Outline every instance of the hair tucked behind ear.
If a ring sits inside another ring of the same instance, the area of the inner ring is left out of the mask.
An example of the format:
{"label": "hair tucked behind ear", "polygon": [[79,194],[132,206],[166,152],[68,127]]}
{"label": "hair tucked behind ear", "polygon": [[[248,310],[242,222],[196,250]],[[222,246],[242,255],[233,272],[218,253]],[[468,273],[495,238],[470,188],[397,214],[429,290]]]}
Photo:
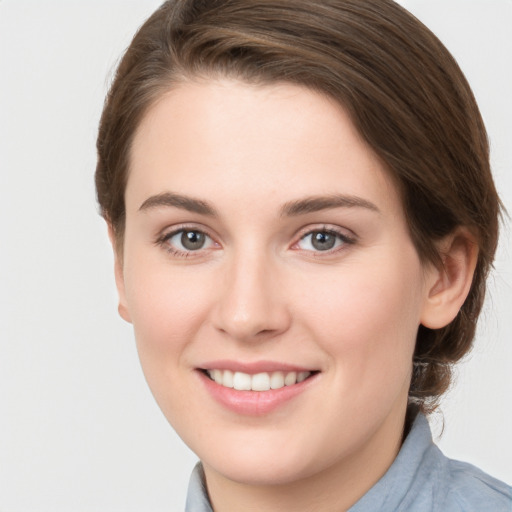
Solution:
{"label": "hair tucked behind ear", "polygon": [[290,82],[304,86],[332,97],[348,111],[356,127],[392,175],[400,190],[412,239],[423,261],[441,265],[435,243],[460,226],[467,226],[479,247],[478,261],[471,290],[457,318],[445,328],[434,330],[419,326],[410,391],[411,414],[420,409],[429,413],[449,384],[452,365],[470,349],[485,293],[485,282],[496,250],[500,204],[489,168],[489,149],[483,122],[468,83],[450,53],[429,30],[405,10],[390,0],[178,0],[165,2],[147,21],[137,33],[120,64],[105,104],[98,135],[97,194],[102,214],[112,226],[121,252],[124,227],[124,195],[129,169],[131,144],[136,130],[147,109],[177,82],[223,76],[254,83]]}

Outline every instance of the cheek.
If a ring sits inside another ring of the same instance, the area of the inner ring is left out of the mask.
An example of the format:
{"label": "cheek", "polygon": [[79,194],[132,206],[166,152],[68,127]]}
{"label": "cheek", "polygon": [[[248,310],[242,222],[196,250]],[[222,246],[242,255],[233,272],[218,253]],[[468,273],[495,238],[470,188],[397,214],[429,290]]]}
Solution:
{"label": "cheek", "polygon": [[151,265],[145,269],[137,268],[137,272],[128,275],[126,281],[126,294],[132,320],[140,363],[147,383],[158,405],[170,423],[176,427],[186,418],[190,418],[193,422],[201,420],[190,409],[190,367],[187,363],[190,350],[199,337],[197,333],[204,323],[206,304],[210,301],[207,295],[209,287],[199,287],[196,279],[181,280],[179,273],[160,267],[158,272],[153,270],[157,266]]}
{"label": "cheek", "polygon": [[350,266],[350,271],[341,272],[328,280],[316,282],[316,293],[305,298],[303,310],[308,312],[308,328],[331,358],[331,363],[339,374],[339,378],[348,382],[348,375],[365,385],[371,383],[377,389],[391,380],[398,382],[409,376],[422,304],[422,277],[420,264],[412,257],[410,265],[393,265],[375,262],[371,265]]}
{"label": "cheek", "polygon": [[155,265],[139,265],[133,272],[129,272],[125,279],[127,301],[134,328],[140,359],[147,378],[151,380],[150,374],[173,373],[173,369],[179,364],[187,347],[196,336],[203,322],[210,300],[208,290],[212,288],[205,285],[200,276],[191,277],[190,273],[185,277],[178,271]]}

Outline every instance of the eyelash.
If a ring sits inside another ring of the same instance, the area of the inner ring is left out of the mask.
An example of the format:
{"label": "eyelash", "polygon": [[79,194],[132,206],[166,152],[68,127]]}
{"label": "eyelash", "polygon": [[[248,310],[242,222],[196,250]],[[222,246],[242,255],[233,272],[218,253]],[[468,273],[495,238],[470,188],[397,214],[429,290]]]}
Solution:
{"label": "eyelash", "polygon": [[192,250],[181,250],[174,247],[170,244],[170,240],[175,236],[179,234],[190,233],[195,233],[199,235],[204,235],[206,239],[210,240],[210,243],[218,245],[210,235],[203,229],[190,226],[180,226],[170,232],[164,233],[156,239],[155,244],[164,248],[168,253],[175,257],[187,258],[196,253],[200,253],[202,248],[202,247],[196,251]]}
{"label": "eyelash", "polygon": [[[315,228],[313,229],[309,228],[301,234],[299,240],[291,247],[296,247],[302,241],[309,237],[311,237],[315,234],[320,234],[329,235],[335,237],[334,243],[339,245],[325,250],[303,250],[311,253],[316,257],[320,257],[323,255],[332,255],[343,250],[348,246],[356,243],[356,236],[350,236],[338,229],[333,227],[324,225],[323,227]],[[299,247],[298,250],[302,250]]]}
{"label": "eyelash", "polygon": [[[317,228],[304,230],[297,241],[291,247],[301,251],[311,253],[316,257],[321,257],[321,255],[331,255],[346,248],[347,245],[352,245],[356,243],[356,238],[348,235],[335,228],[327,226]],[[206,248],[202,247],[197,250],[184,250],[178,249],[170,244],[170,240],[177,235],[187,233],[194,233],[204,236],[206,240],[209,240],[209,244],[220,246],[205,230],[190,226],[180,226],[170,232],[164,233],[157,238],[155,242],[158,246],[162,247],[170,254],[174,257],[187,258],[193,255],[198,255]],[[318,250],[300,249],[299,244],[308,237],[311,237],[315,234],[323,234],[335,237],[335,247],[324,250]]]}

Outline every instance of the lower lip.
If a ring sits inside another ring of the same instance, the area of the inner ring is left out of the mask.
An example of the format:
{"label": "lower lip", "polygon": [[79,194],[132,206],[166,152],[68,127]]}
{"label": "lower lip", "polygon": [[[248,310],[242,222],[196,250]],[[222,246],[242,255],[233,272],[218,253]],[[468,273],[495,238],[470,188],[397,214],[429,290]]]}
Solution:
{"label": "lower lip", "polygon": [[302,382],[289,386],[285,386],[279,389],[264,391],[241,391],[225,387],[212,380],[201,371],[197,371],[207,390],[218,403],[233,412],[244,415],[259,416],[268,414],[272,412],[305,391],[317,378],[319,374],[314,374]]}

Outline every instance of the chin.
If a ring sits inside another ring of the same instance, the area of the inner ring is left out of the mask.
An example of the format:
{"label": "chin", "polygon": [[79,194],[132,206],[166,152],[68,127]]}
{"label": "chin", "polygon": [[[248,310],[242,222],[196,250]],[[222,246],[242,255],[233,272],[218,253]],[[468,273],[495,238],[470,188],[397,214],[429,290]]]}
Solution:
{"label": "chin", "polygon": [[255,486],[269,486],[284,485],[292,483],[308,477],[315,472],[311,464],[305,464],[298,452],[294,458],[282,458],[281,455],[275,456],[270,460],[262,460],[261,457],[255,457],[251,460],[235,456],[227,458],[221,461],[215,461],[211,465],[204,459],[203,464],[209,467],[226,478],[230,480],[241,484]]}
{"label": "chin", "polygon": [[325,450],[311,439],[300,439],[284,433],[278,435],[274,434],[270,436],[252,436],[252,443],[242,437],[237,443],[236,436],[230,436],[229,445],[220,440],[215,444],[218,448],[212,450],[213,442],[196,451],[204,465],[228,479],[243,484],[260,486],[289,484],[311,476],[323,470],[319,462],[319,458],[323,463],[332,464],[332,449],[326,458]]}

